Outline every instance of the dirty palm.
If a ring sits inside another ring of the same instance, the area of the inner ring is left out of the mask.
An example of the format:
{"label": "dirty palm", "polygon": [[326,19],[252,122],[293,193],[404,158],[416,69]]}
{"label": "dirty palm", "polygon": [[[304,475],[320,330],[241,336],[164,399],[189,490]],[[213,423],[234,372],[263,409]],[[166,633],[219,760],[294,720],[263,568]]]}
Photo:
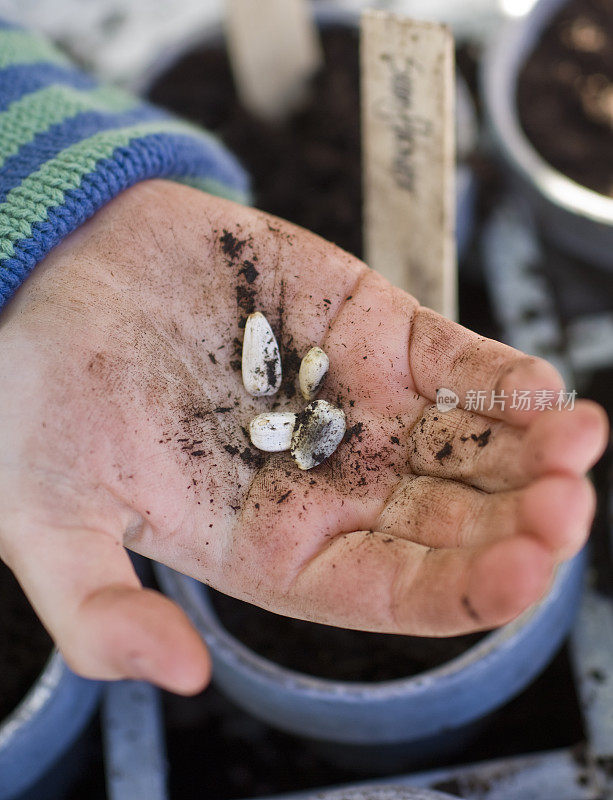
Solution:
{"label": "dirty palm", "polygon": [[[139,588],[121,544],[204,581],[226,593],[280,613],[339,626],[420,635],[449,635],[496,626],[514,617],[545,593],[556,565],[582,547],[593,516],[594,494],[584,475],[605,447],[606,421],[600,408],[583,400],[570,409],[541,412],[496,406],[484,413],[464,409],[467,392],[559,391],[563,386],[552,367],[449,322],[390,285],[355,258],[314,235],[272,216],[164,181],[147,181],[123,193],[51,253],[23,288],[3,320],[4,357],[29,360],[28,374],[13,369],[2,391],[11,457],[3,467],[4,505],[21,544],[3,543],[3,556],[22,572],[24,586],[73,667],[87,674],[108,677],[139,674],[178,690],[193,691],[205,680],[204,650],[183,614],[166,599]],[[299,360],[315,345],[329,356],[329,370],[319,396],[345,411],[347,430],[338,450],[313,470],[299,470],[288,452],[262,453],[249,442],[249,422],[264,411],[299,412],[305,403],[298,390]],[[281,351],[284,378],[276,395],[255,398],[245,391],[240,373],[244,320],[258,310],[271,322]],[[433,400],[442,386],[458,394],[460,406],[441,413]],[[29,497],[28,513],[12,506],[12,496]],[[69,562],[80,567],[80,584],[68,578]],[[52,584],[56,600],[45,608],[40,600]],[[23,547],[40,562],[24,567]],[[72,603],[78,610],[67,618],[62,612]]]}

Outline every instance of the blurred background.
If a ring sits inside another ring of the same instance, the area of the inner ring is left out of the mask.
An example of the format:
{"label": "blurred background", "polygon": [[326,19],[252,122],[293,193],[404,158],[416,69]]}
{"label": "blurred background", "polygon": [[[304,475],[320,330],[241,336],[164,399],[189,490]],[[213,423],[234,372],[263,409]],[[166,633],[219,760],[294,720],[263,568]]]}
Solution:
{"label": "blurred background", "polygon": [[[21,21],[26,25],[40,30],[52,37],[100,76],[131,85],[168,49],[182,47],[187,39],[196,40],[223,12],[223,0],[180,0],[174,3],[158,0],[3,0],[0,4],[0,15]],[[534,4],[534,0],[429,0],[428,4],[417,0],[382,1],[369,3],[356,0],[339,0],[331,4],[354,12],[366,7],[398,10],[418,18],[439,19],[451,25],[457,37],[485,41],[506,19],[525,15]],[[323,0],[315,0],[315,4],[330,4]]]}

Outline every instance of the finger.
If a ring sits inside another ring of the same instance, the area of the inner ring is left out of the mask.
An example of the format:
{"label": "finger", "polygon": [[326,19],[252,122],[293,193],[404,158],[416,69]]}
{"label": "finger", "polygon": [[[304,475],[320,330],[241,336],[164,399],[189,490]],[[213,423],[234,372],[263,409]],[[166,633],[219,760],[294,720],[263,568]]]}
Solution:
{"label": "finger", "polygon": [[521,492],[521,500],[518,519],[518,526],[521,530],[536,537],[553,551],[557,560],[567,560],[576,554],[584,545],[589,535],[596,510],[596,493],[592,484],[588,479],[569,476],[556,475],[546,477],[536,481]]}
{"label": "finger", "polygon": [[489,494],[457,482],[438,478],[410,476],[401,481],[387,502],[374,527],[378,531],[434,548],[474,547],[515,535],[532,535],[549,548],[557,559],[569,558],[580,550],[588,536],[595,509],[595,492],[589,480],[572,476],[555,475],[538,479],[522,490]]}
{"label": "finger", "polygon": [[424,400],[415,393],[407,355],[407,343],[411,319],[417,304],[409,295],[390,286],[388,282],[375,272],[368,270],[340,309],[328,334],[322,345],[330,359],[330,367],[323,390],[332,399],[338,398],[345,407],[351,402],[361,409],[389,418],[406,412],[408,398],[421,404]]}
{"label": "finger", "polygon": [[96,679],[145,679],[177,693],[188,694],[200,691],[208,681],[210,670],[209,658],[203,643],[184,613],[173,603],[159,593],[142,588],[127,555],[120,542],[106,533],[81,529],[61,530],[35,529],[27,525],[17,530],[9,530],[3,540],[14,544],[3,547],[3,557],[14,572],[35,609],[71,668],[83,676]]}
{"label": "finger", "polygon": [[515,505],[512,493],[491,495],[458,482],[427,476],[406,476],[396,487],[386,503],[374,526],[375,530],[429,547],[440,548],[452,548],[472,545],[514,532]]}
{"label": "finger", "polygon": [[551,472],[565,472],[581,476],[599,459],[606,445],[608,424],[605,412],[597,405],[588,401],[579,401],[573,410],[548,411],[538,416],[528,428],[524,429],[485,419],[479,415],[457,409],[443,413],[430,405],[411,432],[408,459],[411,470],[417,475],[427,475],[461,481],[489,492],[521,488],[535,478]]}
{"label": "finger", "polygon": [[338,537],[304,567],[292,584],[291,591],[295,606],[309,611],[303,617],[333,625],[382,632],[429,636],[448,636],[495,627],[510,621],[542,597],[550,584],[556,562],[548,548],[534,538],[527,536],[508,537],[476,548],[433,549],[379,532],[358,531]]}
{"label": "finger", "polygon": [[[563,381],[553,366],[541,359],[530,357],[506,345],[478,335],[426,308],[419,308],[413,319],[410,336],[409,359],[415,387],[423,395],[434,402],[437,390],[444,387],[457,393],[462,408],[471,407],[471,392],[484,392],[485,407],[472,406],[492,417],[519,425],[527,425],[539,412],[534,408],[537,391],[545,390],[557,394],[564,389]],[[532,402],[530,409],[513,408],[513,391],[526,393]],[[498,398],[507,397],[503,409],[499,403],[490,408],[493,391]]]}

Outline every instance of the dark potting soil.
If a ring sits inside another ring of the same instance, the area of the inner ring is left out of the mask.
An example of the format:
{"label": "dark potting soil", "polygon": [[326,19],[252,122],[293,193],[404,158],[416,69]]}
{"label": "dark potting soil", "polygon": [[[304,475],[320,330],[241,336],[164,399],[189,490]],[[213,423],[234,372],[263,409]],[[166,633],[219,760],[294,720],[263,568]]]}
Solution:
{"label": "dark potting soil", "polygon": [[52,650],[52,641],[30,605],[17,581],[7,566],[0,562],[0,722],[15,708],[38,677]]}
{"label": "dark potting soil", "polygon": [[246,111],[238,102],[226,53],[222,47],[200,47],[190,52],[159,78],[150,91],[151,100],[214,131],[239,158],[252,177],[256,207],[304,226],[358,256],[362,253],[361,220],[361,186],[358,33],[348,28],[326,30],[322,38],[326,67],[314,80],[310,100],[306,106],[281,126],[262,122]]}
{"label": "dark potting soil", "polygon": [[613,196],[613,3],[609,0],[570,0],[555,17],[522,68],[518,81],[517,98],[520,120],[525,132],[541,155],[552,165],[575,181],[605,195]]}
{"label": "dark potting soil", "polygon": [[406,677],[444,663],[462,653],[483,635],[477,634],[443,639],[414,637],[371,633],[336,628],[315,623],[296,620],[274,614],[246,603],[210,590],[214,608],[224,626],[230,633],[257,653],[285,667],[322,678],[349,681],[384,681]]}

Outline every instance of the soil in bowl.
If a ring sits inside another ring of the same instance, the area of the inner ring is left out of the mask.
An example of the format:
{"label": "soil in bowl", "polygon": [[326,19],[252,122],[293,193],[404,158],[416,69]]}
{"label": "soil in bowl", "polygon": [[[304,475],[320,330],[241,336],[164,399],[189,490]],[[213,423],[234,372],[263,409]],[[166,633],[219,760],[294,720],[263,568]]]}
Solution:
{"label": "soil in bowl", "polygon": [[226,52],[221,46],[202,46],[185,55],[155,83],[150,92],[153,101],[214,131],[239,158],[252,177],[256,207],[304,226],[358,256],[361,252],[361,190],[358,32],[347,28],[329,28],[322,34],[326,68],[314,79],[309,103],[281,126],[260,121],[244,109],[238,101]]}
{"label": "soil in bowl", "polygon": [[[214,131],[241,161],[252,176],[256,207],[298,223],[360,257],[362,252],[362,214],[358,30],[340,26],[327,28],[321,33],[326,65],[314,79],[308,103],[281,126],[256,120],[238,101],[226,52],[220,44],[203,45],[186,54],[155,82],[148,94],[151,100]],[[287,667],[321,677],[343,680],[372,681],[406,677],[443,663],[460,654],[477,641],[480,635],[442,639],[427,639],[364,633],[287,619],[215,593],[214,604],[226,628],[253,650]]]}
{"label": "soil in bowl", "polygon": [[310,675],[331,680],[372,682],[400,679],[440,665],[459,655],[479,639],[482,634],[474,634],[446,639],[414,637],[346,630],[280,616],[227,596],[210,590],[213,607],[225,629],[255,652],[280,665]]}
{"label": "soil in bowl", "polygon": [[0,693],[0,723],[15,708],[38,677],[51,653],[53,644],[45,629],[39,621],[13,574],[5,565],[0,562],[0,674],[2,682]]}
{"label": "soil in bowl", "polygon": [[521,125],[536,149],[547,162],[576,182],[605,195],[613,197],[613,3],[609,0],[570,0],[550,22],[518,75],[517,101]]}

